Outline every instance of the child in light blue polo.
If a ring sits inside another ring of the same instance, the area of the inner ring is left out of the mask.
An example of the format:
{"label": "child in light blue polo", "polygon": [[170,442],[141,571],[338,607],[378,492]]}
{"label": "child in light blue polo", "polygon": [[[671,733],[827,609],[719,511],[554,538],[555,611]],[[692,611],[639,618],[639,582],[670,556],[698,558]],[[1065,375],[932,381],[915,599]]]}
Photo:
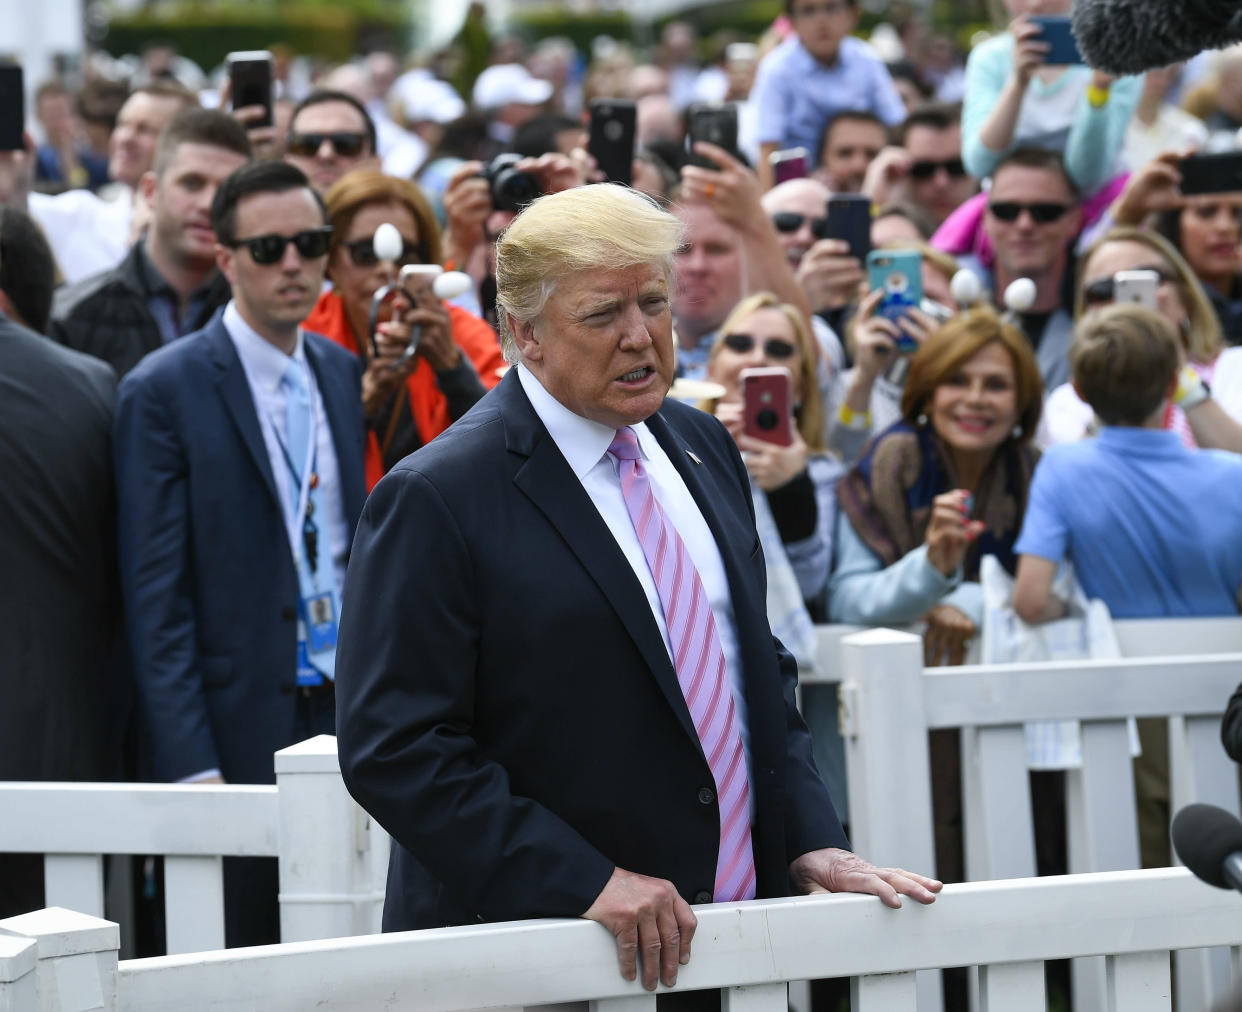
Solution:
{"label": "child in light blue polo", "polygon": [[1020,617],[1033,622],[1062,616],[1065,606],[1050,591],[1060,561],[1069,557],[1087,597],[1104,600],[1114,618],[1236,615],[1242,588],[1242,456],[1221,451],[1186,449],[1177,434],[1163,429],[1164,414],[1180,379],[1180,351],[1171,326],[1156,313],[1134,306],[1113,306],[1091,315],[1081,326],[1070,353],[1074,389],[1093,409],[1101,426],[1097,437],[1049,448],[1035,470],[1024,526],[1014,549],[1019,556],[1013,604]]}

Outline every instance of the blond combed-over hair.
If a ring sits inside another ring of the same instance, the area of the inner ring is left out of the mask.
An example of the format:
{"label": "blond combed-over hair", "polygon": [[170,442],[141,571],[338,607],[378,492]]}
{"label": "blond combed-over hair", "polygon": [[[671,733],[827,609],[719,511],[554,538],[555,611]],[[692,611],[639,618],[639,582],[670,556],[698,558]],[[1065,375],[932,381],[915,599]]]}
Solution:
{"label": "blond combed-over hair", "polygon": [[507,313],[523,324],[538,319],[560,279],[577,273],[621,269],[641,264],[657,264],[672,284],[674,254],[683,242],[684,224],[642,194],[617,184],[603,183],[577,187],[539,198],[522,211],[501,236],[496,249],[497,321],[506,360],[513,364],[521,359],[508,325]]}

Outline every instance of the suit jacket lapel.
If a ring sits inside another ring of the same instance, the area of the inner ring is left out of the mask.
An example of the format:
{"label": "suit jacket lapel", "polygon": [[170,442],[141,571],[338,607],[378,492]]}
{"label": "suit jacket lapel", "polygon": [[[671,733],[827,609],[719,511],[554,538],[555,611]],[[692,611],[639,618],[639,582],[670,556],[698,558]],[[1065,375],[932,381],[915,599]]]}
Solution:
{"label": "suit jacket lapel", "polygon": [[324,405],[333,440],[341,486],[342,502],[351,531],[359,518],[365,499],[365,480],[363,460],[365,446],[350,440],[365,431],[361,415],[360,391],[353,383],[351,370],[325,368],[321,351],[307,334],[304,345],[309,365],[314,372]]}
{"label": "suit jacket lapel", "polygon": [[611,604],[656,679],[659,686],[686,731],[695,742],[699,740],[667,650],[642,587],[603,519],[526,398],[515,373],[511,373],[496,390],[510,450],[526,457],[514,474],[514,483],[547,518]]}
{"label": "suit jacket lapel", "polygon": [[207,343],[208,352],[217,369],[216,383],[223,401],[253,462],[258,469],[268,490],[279,509],[283,509],[276,486],[253,398],[241,361],[221,320],[218,316],[202,333],[201,340]]}

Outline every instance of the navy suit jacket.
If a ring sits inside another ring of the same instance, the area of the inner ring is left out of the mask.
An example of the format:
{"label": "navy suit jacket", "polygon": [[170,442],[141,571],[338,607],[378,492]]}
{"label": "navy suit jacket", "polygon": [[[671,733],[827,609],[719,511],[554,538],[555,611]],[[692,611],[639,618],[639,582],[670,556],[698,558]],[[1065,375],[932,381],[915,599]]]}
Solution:
{"label": "navy suit jacket", "polygon": [[[217,767],[229,782],[273,783],[273,752],[292,743],[295,712],[297,578],[277,489],[252,396],[237,352],[218,314],[207,327],[147,356],[123,381],[119,391],[114,442],[117,471],[121,578],[153,780],[170,781]],[[346,521],[352,532],[366,496],[362,461],[366,434],[360,398],[360,367],[357,358],[318,335],[307,334],[304,348],[322,395],[337,456]]]}
{"label": "navy suit jacket", "polygon": [[[375,489],[360,520],[344,603],[337,671],[338,743],[346,786],[394,837],[384,921],[385,930],[541,916],[578,916],[587,910],[616,867],[670,880],[691,903],[711,899],[719,839],[719,815],[710,771],[647,598],[606,524],[529,403],[516,375],[509,376],[447,432],[397,466]],[[789,861],[808,850],[848,845],[811,757],[810,738],[793,702],[797,664],[773,638],[766,619],[764,562],[754,527],[749,482],[732,438],[712,416],[669,400],[647,423],[685,481],[720,548],[733,600],[748,711],[759,896],[787,894]]]}

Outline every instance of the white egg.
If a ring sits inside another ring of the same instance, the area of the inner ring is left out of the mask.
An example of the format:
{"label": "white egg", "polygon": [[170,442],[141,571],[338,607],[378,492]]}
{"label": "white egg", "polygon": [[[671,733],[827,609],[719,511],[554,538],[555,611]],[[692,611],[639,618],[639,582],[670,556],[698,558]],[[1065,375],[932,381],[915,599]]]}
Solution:
{"label": "white egg", "polygon": [[1034,303],[1037,293],[1035,284],[1030,278],[1019,278],[1010,284],[1006,289],[1004,295],[1004,302],[1007,308],[1015,312],[1024,312]]}
{"label": "white egg", "polygon": [[401,254],[403,250],[403,241],[400,233],[396,226],[386,221],[377,228],[373,240],[373,249],[378,259],[388,262],[395,261]]}
{"label": "white egg", "polygon": [[457,271],[448,271],[436,277],[433,283],[433,291],[436,297],[445,300],[454,298],[464,293],[470,288],[472,281],[468,274]]}
{"label": "white egg", "polygon": [[958,305],[964,308],[975,304],[983,298],[983,286],[977,275],[968,269],[961,269],[955,273],[951,281],[951,294]]}

